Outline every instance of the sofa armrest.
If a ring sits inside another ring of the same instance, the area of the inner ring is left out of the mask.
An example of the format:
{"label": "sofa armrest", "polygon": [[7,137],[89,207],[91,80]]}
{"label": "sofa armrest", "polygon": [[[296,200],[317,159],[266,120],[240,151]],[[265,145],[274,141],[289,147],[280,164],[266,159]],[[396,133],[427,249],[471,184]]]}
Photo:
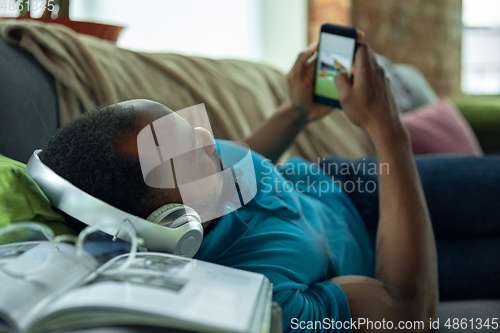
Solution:
{"label": "sofa armrest", "polygon": [[454,103],[468,121],[476,135],[481,146],[484,152],[488,154],[500,154],[500,96],[462,96],[454,99]]}

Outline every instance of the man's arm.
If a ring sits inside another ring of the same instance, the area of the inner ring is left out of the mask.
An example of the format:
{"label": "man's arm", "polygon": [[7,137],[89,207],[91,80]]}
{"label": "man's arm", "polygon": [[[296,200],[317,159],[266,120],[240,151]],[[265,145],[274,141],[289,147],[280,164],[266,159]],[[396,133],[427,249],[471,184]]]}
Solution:
{"label": "man's arm", "polygon": [[[408,133],[401,122],[396,104],[383,70],[378,65],[372,52],[366,44],[360,44],[356,53],[352,83],[345,73],[337,75],[335,79],[339,92],[341,103],[347,116],[366,131],[375,145],[379,163],[389,163],[389,173],[380,172],[379,179],[380,216],[376,244],[376,266],[375,279],[358,276],[345,276],[331,279],[343,289],[349,302],[353,319],[368,318],[373,321],[382,319],[392,320],[396,326],[399,321],[423,321],[428,331],[429,318],[435,318],[438,302],[437,263],[434,236],[422,188],[413,157]],[[361,331],[370,331],[365,327],[360,327]]]}
{"label": "man's arm", "polygon": [[273,162],[277,162],[279,158],[294,141],[297,136],[308,123],[319,119],[334,110],[330,107],[320,105],[313,102],[313,84],[317,59],[311,58],[317,50],[317,44],[313,43],[306,51],[300,53],[293,67],[287,76],[287,80],[289,89],[290,100],[281,105],[276,113],[264,122],[245,142],[251,149],[261,154]]}
{"label": "man's arm", "polygon": [[299,109],[295,108],[291,102],[287,101],[281,105],[279,109],[256,130],[245,142],[251,149],[261,154],[275,163],[294,141],[297,136],[308,123],[307,115]]}

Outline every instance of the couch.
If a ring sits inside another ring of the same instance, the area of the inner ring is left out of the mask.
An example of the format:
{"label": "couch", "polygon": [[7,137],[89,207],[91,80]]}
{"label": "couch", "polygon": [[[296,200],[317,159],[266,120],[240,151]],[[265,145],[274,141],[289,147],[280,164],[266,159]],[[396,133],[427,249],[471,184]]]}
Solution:
{"label": "couch", "polygon": [[[0,153],[17,160],[26,162],[33,151],[43,146],[46,141],[59,126],[59,119],[57,97],[55,86],[54,77],[47,71],[27,52],[18,47],[6,44],[0,38]],[[453,331],[443,326],[448,318],[466,318],[471,319],[500,317],[500,300],[474,300],[476,301],[442,302],[439,308],[440,332]],[[498,140],[493,133],[498,133],[500,129],[500,118],[496,116],[489,120],[485,120],[475,116],[471,110],[473,102],[469,102],[465,99],[461,99],[458,104],[468,110],[463,114],[468,118],[480,141],[486,145],[485,151],[500,149]],[[410,99],[406,105],[407,108],[417,107],[423,104],[432,102],[436,97],[426,82],[415,69],[407,66],[398,67],[388,63],[385,67],[392,66],[391,75],[411,77],[419,76],[421,91],[408,95]],[[460,333],[475,332],[478,330],[459,329]],[[398,85],[403,84],[393,77],[390,82]],[[482,136],[481,132],[483,129],[489,133]],[[411,95],[419,97],[411,99]],[[483,330],[490,332],[494,330]]]}

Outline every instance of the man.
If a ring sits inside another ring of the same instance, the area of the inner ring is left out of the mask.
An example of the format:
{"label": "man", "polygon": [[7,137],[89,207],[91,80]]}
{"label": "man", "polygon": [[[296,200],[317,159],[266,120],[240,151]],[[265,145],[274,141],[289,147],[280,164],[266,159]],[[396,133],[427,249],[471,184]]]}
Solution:
{"label": "man", "polygon": [[[205,224],[205,237],[196,258],[264,274],[274,283],[273,297],[283,308],[284,330],[335,331],[345,330],[374,331],[381,327],[356,324],[365,319],[380,323],[421,322],[411,329],[415,331],[429,331],[429,319],[435,317],[439,298],[436,250],[433,228],[412,153],[408,134],[401,122],[396,104],[383,71],[377,64],[373,53],[366,44],[361,43],[356,51],[352,80],[343,72],[335,77],[341,103],[347,116],[367,132],[375,146],[379,164],[390,165],[390,173],[379,173],[377,196],[368,205],[375,202],[380,209],[372,216],[366,216],[362,201],[349,196],[324,173],[318,173],[313,164],[299,172],[286,172],[304,160],[294,159],[278,172],[269,161],[276,161],[305,126],[331,112],[330,108],[312,103],[312,98],[315,61],[309,61],[317,49],[314,45],[300,54],[288,77],[291,101],[285,104],[245,142],[256,152],[253,156],[259,191],[252,201],[237,211]],[[47,144],[39,158],[49,167],[81,189],[121,209],[144,218],[161,205],[182,200],[178,189],[157,189],[148,187],[142,178],[137,149],[137,135],[143,127],[172,112],[161,104],[141,100],[121,103],[81,117],[58,132]],[[493,171],[490,178],[481,180],[470,175],[461,175],[486,186],[482,189],[494,197],[499,195],[498,159],[484,159],[473,164]],[[190,124],[178,117],[175,138],[181,142],[192,142],[194,148],[199,140],[214,140],[202,129],[193,129]],[[193,158],[190,167],[194,173],[216,168],[218,164],[214,144],[209,144]],[[478,237],[490,236],[489,260],[498,260],[500,251],[500,225],[485,222],[486,227],[474,226],[480,230]],[[493,297],[499,297],[498,285],[489,282],[499,269],[490,265],[483,270],[477,281],[486,281],[486,292]],[[323,193],[303,187],[305,179],[328,182],[333,191]],[[466,275],[465,267],[461,266],[460,277],[451,275],[443,284],[448,284]],[[369,219],[377,219],[377,230],[370,235]],[[455,221],[458,229],[469,221]],[[484,205],[492,205],[493,199],[486,197]],[[291,189],[286,186],[287,181],[295,186]],[[446,209],[454,207],[451,201]],[[464,289],[457,285],[454,291]]]}

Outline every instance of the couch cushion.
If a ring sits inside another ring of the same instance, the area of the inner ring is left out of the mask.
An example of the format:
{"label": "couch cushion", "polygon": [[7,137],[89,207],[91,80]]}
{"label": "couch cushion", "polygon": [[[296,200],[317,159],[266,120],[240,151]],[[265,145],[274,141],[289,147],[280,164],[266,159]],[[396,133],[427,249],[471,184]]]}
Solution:
{"label": "couch cushion", "polygon": [[413,110],[422,106],[436,102],[438,98],[433,89],[419,70],[413,66],[405,64],[394,64],[388,59],[377,54],[377,60],[385,72],[390,81],[391,88],[394,94],[396,102],[399,108],[401,113]]}
{"label": "couch cushion", "polygon": [[[54,77],[57,96],[60,125],[64,125],[81,113],[91,110],[98,106],[139,98],[149,99],[163,104],[176,111],[201,103],[205,104],[215,138],[240,141],[249,136],[262,122],[273,114],[278,106],[289,98],[286,76],[269,66],[240,60],[217,60],[176,54],[135,52],[120,48],[108,42],[85,35],[80,35],[68,28],[57,24],[42,23],[32,20],[0,20],[0,38],[17,45],[32,54],[43,67]],[[375,154],[374,149],[366,133],[347,119],[343,112],[335,112],[310,125],[298,136],[288,153],[298,155],[311,160],[333,154],[354,158]],[[12,96],[26,97],[25,87],[21,86],[7,91]],[[32,108],[24,110],[34,116],[37,109]],[[27,131],[19,131],[15,138],[26,135]],[[13,62],[11,66],[18,72],[17,63]]]}
{"label": "couch cushion", "polygon": [[413,111],[403,114],[402,119],[404,124],[410,133],[412,146],[414,154],[449,153],[459,153],[481,155],[482,151],[476,138],[472,130],[467,122],[449,99],[442,99],[437,102]]}
{"label": "couch cushion", "polygon": [[21,163],[0,155],[0,227],[6,226],[12,222],[25,221],[35,221],[43,223],[52,228],[56,234],[73,234],[73,231],[63,223],[65,221],[63,216],[52,209],[51,205],[48,199],[34,181],[25,171],[25,165]]}

